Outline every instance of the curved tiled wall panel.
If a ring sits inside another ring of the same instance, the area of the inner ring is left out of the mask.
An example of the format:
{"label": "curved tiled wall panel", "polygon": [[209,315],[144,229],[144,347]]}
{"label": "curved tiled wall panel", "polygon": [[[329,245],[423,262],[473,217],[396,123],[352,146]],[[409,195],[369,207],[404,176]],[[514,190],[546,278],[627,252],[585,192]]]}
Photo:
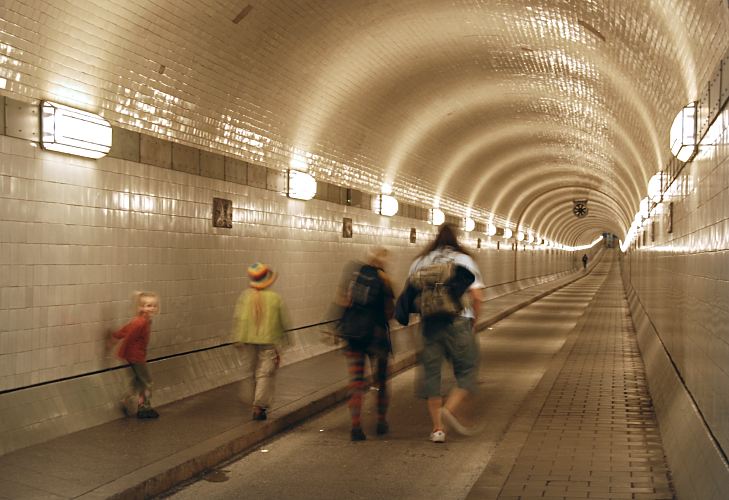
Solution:
{"label": "curved tiled wall panel", "polygon": [[623,275],[647,368],[650,386],[671,468],[676,472],[675,480],[680,498],[729,499],[729,472],[726,456],[729,451],[729,268],[729,111],[725,108],[718,116],[702,143],[694,160],[684,166],[651,220],[623,260]]}

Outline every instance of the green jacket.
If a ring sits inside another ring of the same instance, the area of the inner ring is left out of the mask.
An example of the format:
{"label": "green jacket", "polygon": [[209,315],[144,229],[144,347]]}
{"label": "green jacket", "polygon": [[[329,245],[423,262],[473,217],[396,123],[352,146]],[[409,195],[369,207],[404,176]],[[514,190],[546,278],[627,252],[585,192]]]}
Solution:
{"label": "green jacket", "polygon": [[268,290],[262,290],[248,289],[241,294],[236,305],[235,312],[234,341],[242,343],[259,344],[279,344],[286,343],[286,337],[285,333],[286,325],[285,313],[282,299],[278,293]]}

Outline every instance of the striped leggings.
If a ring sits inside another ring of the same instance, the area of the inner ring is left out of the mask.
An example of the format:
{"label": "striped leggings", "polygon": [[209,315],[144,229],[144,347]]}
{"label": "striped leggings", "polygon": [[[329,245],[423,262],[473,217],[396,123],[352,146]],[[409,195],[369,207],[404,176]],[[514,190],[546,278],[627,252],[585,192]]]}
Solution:
{"label": "striped leggings", "polygon": [[[361,409],[366,387],[364,376],[365,358],[369,355],[365,352],[347,349],[345,353],[348,364],[350,378],[349,391],[349,405],[352,423],[352,427],[360,427],[361,423]],[[381,423],[385,421],[388,404],[387,386],[386,385],[388,372],[388,356],[371,356],[370,358],[376,366],[372,366],[374,373],[374,380],[377,386],[377,421]]]}

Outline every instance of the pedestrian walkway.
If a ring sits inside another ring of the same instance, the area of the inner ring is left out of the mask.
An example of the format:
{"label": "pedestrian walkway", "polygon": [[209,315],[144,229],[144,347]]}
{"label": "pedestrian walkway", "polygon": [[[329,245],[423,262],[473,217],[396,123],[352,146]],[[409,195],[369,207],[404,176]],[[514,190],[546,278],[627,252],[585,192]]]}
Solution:
{"label": "pedestrian walkway", "polygon": [[[339,351],[332,352],[282,367],[279,373],[276,403],[265,422],[252,422],[250,408],[241,403],[238,396],[238,384],[231,384],[159,408],[161,416],[160,420],[121,419],[10,453],[0,457],[0,498],[143,498],[162,492],[273,435],[345,399],[348,380],[345,360]],[[558,279],[499,296],[484,302],[479,328],[485,328],[517,310],[583,277],[582,270]],[[411,339],[397,338],[395,344],[398,349],[393,365],[394,370],[402,370],[414,364],[413,335],[406,335]]]}
{"label": "pedestrian walkway", "polygon": [[610,254],[580,286],[600,286],[595,297],[540,383],[520,409],[497,449],[487,468],[471,490],[470,499],[528,500],[533,499],[646,499],[661,500],[674,498],[671,481],[636,339],[617,264]]}

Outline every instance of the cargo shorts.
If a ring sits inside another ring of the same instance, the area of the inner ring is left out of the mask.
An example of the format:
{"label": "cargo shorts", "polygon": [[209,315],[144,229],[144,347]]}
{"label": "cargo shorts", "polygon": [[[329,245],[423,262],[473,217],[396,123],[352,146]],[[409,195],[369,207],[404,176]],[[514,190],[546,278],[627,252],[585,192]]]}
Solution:
{"label": "cargo shorts", "polygon": [[423,346],[420,356],[420,361],[423,368],[423,379],[420,392],[421,397],[426,398],[441,396],[441,369],[445,359],[451,363],[458,387],[473,393],[476,388],[478,365],[478,350],[472,326],[472,318],[459,317],[449,321],[424,321],[422,326]]}

